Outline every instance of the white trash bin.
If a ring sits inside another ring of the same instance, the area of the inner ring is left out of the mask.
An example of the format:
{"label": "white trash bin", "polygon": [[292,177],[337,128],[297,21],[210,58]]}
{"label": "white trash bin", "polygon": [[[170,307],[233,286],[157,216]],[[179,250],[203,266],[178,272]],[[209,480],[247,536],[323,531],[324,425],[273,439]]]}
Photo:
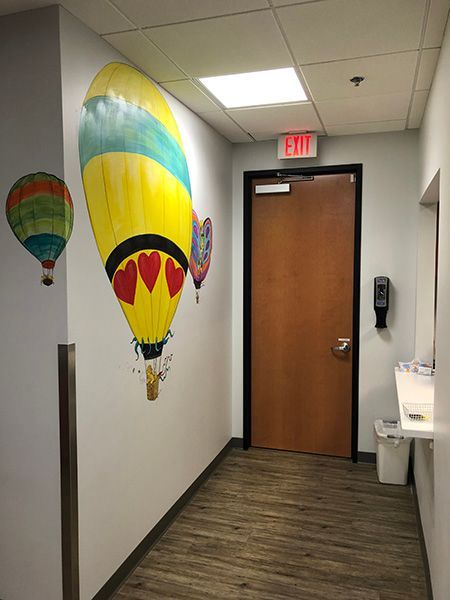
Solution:
{"label": "white trash bin", "polygon": [[389,420],[377,419],[374,424],[377,444],[377,473],[380,483],[388,484],[407,485],[409,459],[411,438],[405,437],[401,429],[399,421],[393,420]]}

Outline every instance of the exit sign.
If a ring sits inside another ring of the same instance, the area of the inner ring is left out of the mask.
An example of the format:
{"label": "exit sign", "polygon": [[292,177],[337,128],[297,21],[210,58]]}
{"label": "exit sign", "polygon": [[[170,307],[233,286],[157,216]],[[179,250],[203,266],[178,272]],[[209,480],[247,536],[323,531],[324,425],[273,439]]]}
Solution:
{"label": "exit sign", "polygon": [[278,137],[278,159],[301,158],[317,157],[317,133],[294,133],[292,134],[283,134]]}

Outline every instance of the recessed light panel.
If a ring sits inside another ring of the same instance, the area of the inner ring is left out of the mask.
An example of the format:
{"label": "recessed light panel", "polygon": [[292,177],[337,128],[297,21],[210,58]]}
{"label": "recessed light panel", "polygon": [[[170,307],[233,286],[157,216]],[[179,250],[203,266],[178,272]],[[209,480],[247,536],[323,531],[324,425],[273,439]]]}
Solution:
{"label": "recessed light panel", "polygon": [[211,77],[202,78],[198,80],[227,108],[237,108],[305,101],[307,97],[293,68],[283,68],[279,69]]}

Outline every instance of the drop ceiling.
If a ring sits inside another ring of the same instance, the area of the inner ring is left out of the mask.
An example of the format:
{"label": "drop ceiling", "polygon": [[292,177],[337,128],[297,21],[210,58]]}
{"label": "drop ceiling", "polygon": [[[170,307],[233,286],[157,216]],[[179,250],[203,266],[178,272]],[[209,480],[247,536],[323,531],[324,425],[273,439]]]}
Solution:
{"label": "drop ceiling", "polygon": [[[449,13],[450,0],[63,0],[59,3],[86,24],[167,90],[232,142],[247,142],[272,139],[282,132],[313,130],[325,135],[339,135],[409,129],[420,126]],[[204,89],[197,78],[286,67],[294,67],[308,95],[308,102],[250,108],[226,109]],[[50,5],[50,0],[0,0],[0,15]],[[362,75],[366,78],[358,88],[348,80],[355,75]]]}

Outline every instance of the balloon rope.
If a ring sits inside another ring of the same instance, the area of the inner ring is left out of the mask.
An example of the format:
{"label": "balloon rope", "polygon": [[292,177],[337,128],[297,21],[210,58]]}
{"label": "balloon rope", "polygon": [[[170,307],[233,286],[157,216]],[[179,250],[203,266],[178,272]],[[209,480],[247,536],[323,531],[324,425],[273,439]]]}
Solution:
{"label": "balloon rope", "polygon": [[135,359],[138,360],[139,358],[139,354],[138,350],[140,347],[140,345],[136,337],[135,337],[131,340],[130,344],[133,344],[134,342],[134,350],[136,354],[137,358]]}
{"label": "balloon rope", "polygon": [[172,354],[170,355],[165,357],[162,365],[162,369],[159,372],[159,377],[161,381],[165,380],[170,369],[170,364],[173,355]]}

